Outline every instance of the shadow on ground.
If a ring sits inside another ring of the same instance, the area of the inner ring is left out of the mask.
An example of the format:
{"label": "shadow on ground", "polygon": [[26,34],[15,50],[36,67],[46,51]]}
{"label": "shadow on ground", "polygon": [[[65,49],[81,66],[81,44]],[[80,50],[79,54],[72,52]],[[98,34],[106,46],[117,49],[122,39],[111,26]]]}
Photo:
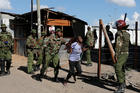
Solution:
{"label": "shadow on ground", "polygon": [[[91,85],[96,86],[101,88],[106,89],[110,91],[116,91],[114,89],[107,87],[109,86],[113,87],[117,87],[118,86],[118,82],[117,84],[116,81],[104,79],[99,79],[99,78],[95,76],[97,73],[92,73],[84,71],[83,70],[82,75],[78,76],[77,80],[78,79],[83,80],[81,81]],[[140,90],[136,88],[131,86],[127,86],[127,89],[134,91],[139,93],[140,91]],[[83,75],[85,74],[93,74],[95,75],[93,76]],[[68,72],[68,70],[63,68],[60,69],[67,72]],[[73,81],[72,83],[74,83]]]}
{"label": "shadow on ground", "polygon": [[41,81],[44,79],[54,82],[58,83],[62,83],[63,85],[64,79],[65,78],[58,78],[58,81],[55,81],[55,79],[46,75],[45,74],[42,78],[38,78],[40,77],[40,74],[35,74],[31,76],[32,78],[33,79],[37,81],[43,82]]}
{"label": "shadow on ground", "polygon": [[27,71],[27,67],[25,66],[21,66],[18,68],[17,69],[26,73],[29,73]]}
{"label": "shadow on ground", "polygon": [[109,88],[104,85],[114,86],[114,87],[118,85],[114,82],[109,82],[101,80],[96,77],[89,76],[83,75],[82,75],[77,79],[80,79],[84,82],[88,84],[90,84],[101,88],[106,89],[110,91],[114,91],[114,89]]}
{"label": "shadow on ground", "polygon": [[140,89],[138,89],[134,87],[130,86],[127,86],[127,89],[135,91],[139,93],[140,93]]}

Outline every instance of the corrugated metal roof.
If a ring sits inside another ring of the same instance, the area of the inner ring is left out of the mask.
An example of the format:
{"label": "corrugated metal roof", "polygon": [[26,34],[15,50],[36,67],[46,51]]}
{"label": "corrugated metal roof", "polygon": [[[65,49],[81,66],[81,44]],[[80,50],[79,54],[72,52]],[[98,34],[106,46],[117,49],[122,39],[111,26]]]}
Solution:
{"label": "corrugated metal roof", "polygon": [[[47,8],[44,8],[40,10],[43,11],[48,11],[57,15],[57,14],[63,16],[68,17],[68,18],[77,20],[82,22],[86,24],[87,26],[88,23],[80,19],[75,17],[62,12],[58,11],[54,11]],[[26,13],[22,14],[23,16],[30,15],[31,12]],[[32,12],[37,12],[37,10],[36,10]]]}
{"label": "corrugated metal roof", "polygon": [[6,14],[12,16],[20,16],[20,14],[11,13],[5,12],[0,12],[0,14]]}

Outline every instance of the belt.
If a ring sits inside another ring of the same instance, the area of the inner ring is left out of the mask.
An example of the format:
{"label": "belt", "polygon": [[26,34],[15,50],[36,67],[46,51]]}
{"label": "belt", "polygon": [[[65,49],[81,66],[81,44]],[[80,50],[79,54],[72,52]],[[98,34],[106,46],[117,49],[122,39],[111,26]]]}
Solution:
{"label": "belt", "polygon": [[128,54],[128,52],[122,52],[119,54]]}
{"label": "belt", "polygon": [[41,49],[39,48],[26,48],[28,49],[32,49],[30,50],[37,49]]}

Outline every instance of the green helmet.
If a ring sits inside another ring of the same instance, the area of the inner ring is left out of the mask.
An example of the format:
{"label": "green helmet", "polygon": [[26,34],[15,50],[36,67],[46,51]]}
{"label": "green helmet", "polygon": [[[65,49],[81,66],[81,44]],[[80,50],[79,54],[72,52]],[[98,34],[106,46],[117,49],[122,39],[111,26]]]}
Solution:
{"label": "green helmet", "polygon": [[6,28],[8,27],[4,24],[1,24],[1,28]]}
{"label": "green helmet", "polygon": [[46,32],[44,31],[42,31],[41,34],[43,36],[45,36]]}
{"label": "green helmet", "polygon": [[31,33],[34,34],[36,34],[37,31],[34,29],[32,29]]}
{"label": "green helmet", "polygon": [[59,28],[57,28],[55,32],[58,32],[63,31]]}

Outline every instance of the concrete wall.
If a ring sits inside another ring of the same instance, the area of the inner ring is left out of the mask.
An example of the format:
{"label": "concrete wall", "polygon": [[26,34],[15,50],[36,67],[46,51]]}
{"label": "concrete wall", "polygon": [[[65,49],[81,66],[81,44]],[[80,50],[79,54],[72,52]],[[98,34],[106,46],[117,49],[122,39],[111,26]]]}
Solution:
{"label": "concrete wall", "polygon": [[[14,31],[10,29],[10,19],[12,19],[16,18],[7,14],[1,14],[0,12],[0,26],[2,24],[6,24],[7,28],[7,31],[11,33],[13,38],[14,38]],[[1,28],[0,30],[1,32]]]}

